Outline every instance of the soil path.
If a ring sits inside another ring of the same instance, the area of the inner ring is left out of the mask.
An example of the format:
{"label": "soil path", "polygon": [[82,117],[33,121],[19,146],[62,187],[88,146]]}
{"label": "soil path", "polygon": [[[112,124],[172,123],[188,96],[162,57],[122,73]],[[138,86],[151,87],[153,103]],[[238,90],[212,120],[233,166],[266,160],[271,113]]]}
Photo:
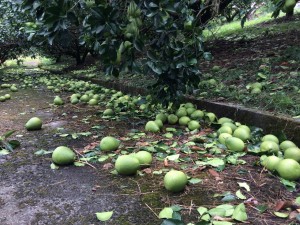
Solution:
{"label": "soil path", "polygon": [[[97,108],[75,107],[70,109],[70,106],[60,107],[49,106],[55,96],[52,92],[41,89],[22,90],[13,94],[13,99],[0,104],[0,129],[1,133],[11,130],[17,130],[15,136],[21,142],[21,146],[9,155],[0,156],[0,225],[64,224],[99,224],[94,213],[106,211],[114,211],[112,222],[108,222],[105,224],[158,224],[156,217],[141,201],[138,194],[126,195],[126,188],[132,180],[128,179],[124,180],[112,175],[98,164],[96,170],[89,166],[79,167],[72,166],[62,167],[54,171],[50,167],[52,154],[39,156],[33,153],[40,149],[51,150],[61,145],[66,145],[76,149],[82,148],[92,141],[91,138],[80,138],[75,140],[57,135],[57,128],[62,127],[67,131],[80,132],[90,128],[93,124],[83,123],[79,120],[95,115]],[[29,132],[25,130],[24,125],[28,119],[34,116],[39,116],[44,122],[42,130]],[[105,133],[99,133],[98,141]],[[100,123],[101,121],[94,120],[90,123]],[[133,126],[128,123],[127,127]]]}

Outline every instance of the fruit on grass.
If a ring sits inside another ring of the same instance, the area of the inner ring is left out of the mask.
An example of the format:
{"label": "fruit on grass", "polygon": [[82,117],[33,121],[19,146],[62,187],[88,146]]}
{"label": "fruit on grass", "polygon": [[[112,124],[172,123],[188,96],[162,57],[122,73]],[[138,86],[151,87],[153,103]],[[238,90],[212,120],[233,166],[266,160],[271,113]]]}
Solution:
{"label": "fruit on grass", "polygon": [[244,141],[248,140],[252,137],[251,136],[250,132],[246,129],[242,127],[238,127],[233,133],[233,137],[235,137],[239,138]]}
{"label": "fruit on grass", "polygon": [[229,118],[226,117],[222,117],[218,119],[218,124],[222,124],[226,122],[231,122],[233,121]]}
{"label": "fruit on grass", "polygon": [[279,144],[279,140],[278,139],[275,135],[269,134],[266,135],[262,137],[262,141],[272,141],[278,144]]}
{"label": "fruit on grass", "polygon": [[235,131],[237,128],[237,126],[231,122],[226,122],[222,123],[222,126],[228,126],[233,130],[231,131]]}
{"label": "fruit on grass", "polygon": [[178,118],[175,114],[172,114],[168,115],[168,123],[172,125],[177,123],[178,119]]}
{"label": "fruit on grass", "polygon": [[118,149],[119,145],[120,145],[120,141],[117,139],[111,136],[107,136],[103,138],[102,139],[100,142],[100,149],[103,151],[113,151],[117,149]]}
{"label": "fruit on grass", "polygon": [[28,131],[39,130],[42,128],[42,120],[40,118],[36,117],[31,117],[33,118],[29,119],[25,125],[25,127]]}
{"label": "fruit on grass", "polygon": [[60,165],[65,165],[72,164],[74,161],[76,156],[74,152],[70,148],[63,146],[59,146],[53,151],[52,156],[52,160],[55,164]]}
{"label": "fruit on grass", "polygon": [[228,137],[227,139],[226,137],[225,144],[229,150],[237,152],[240,152],[244,150],[245,146],[244,142],[240,139],[236,137]]}
{"label": "fruit on grass", "polygon": [[270,156],[269,156],[264,159],[262,163],[262,165],[268,169],[269,171],[273,171],[277,169],[276,168],[278,164],[282,159],[281,159],[278,157],[274,155]]}
{"label": "fruit on grass", "polygon": [[267,152],[273,154],[278,154],[279,149],[279,145],[276,143],[272,141],[263,141],[260,145],[260,151],[263,152]]}
{"label": "fruit on grass", "polygon": [[77,104],[79,101],[79,99],[77,98],[72,98],[71,100],[71,104]]}
{"label": "fruit on grass", "polygon": [[154,121],[161,130],[163,127],[163,122],[159,119],[157,119]]}
{"label": "fruit on grass", "polygon": [[170,170],[164,177],[164,185],[167,190],[173,192],[179,192],[183,190],[184,190],[185,186],[187,183],[187,177],[185,173],[181,171],[175,170]]}
{"label": "fruit on grass", "polygon": [[295,161],[300,162],[300,149],[297,147],[289,147],[291,148],[287,148],[284,152],[284,158],[290,159],[294,159]]}
{"label": "fruit on grass", "polygon": [[191,130],[192,131],[200,128],[200,126],[199,122],[195,120],[192,120],[188,122],[188,126],[189,130]]}
{"label": "fruit on grass", "polygon": [[98,104],[98,100],[92,98],[92,99],[89,100],[88,104],[91,105],[97,105]]}
{"label": "fruit on grass", "polygon": [[280,143],[280,149],[284,151],[288,148],[293,147],[297,147],[296,144],[291,141],[287,140],[286,140]]}
{"label": "fruit on grass", "polygon": [[135,157],[130,155],[122,155],[118,157],[115,163],[115,168],[117,172],[121,175],[132,175],[136,174],[137,170],[141,167],[140,166],[139,160]]}
{"label": "fruit on grass", "polygon": [[191,107],[189,108],[187,108],[186,111],[188,116],[190,116],[195,110],[196,112],[196,109]]}
{"label": "fruit on grass", "polygon": [[187,112],[185,108],[181,107],[183,108],[179,108],[176,112],[176,116],[179,118],[184,117],[182,116],[187,116]]}
{"label": "fruit on grass", "polygon": [[80,99],[81,102],[88,102],[90,98],[89,97],[87,94],[85,94],[81,96]]}
{"label": "fruit on grass", "polygon": [[296,180],[300,178],[300,166],[298,162],[293,159],[282,159],[277,165],[276,170],[280,176],[281,177],[287,180],[292,180],[290,181]]}
{"label": "fruit on grass", "polygon": [[64,101],[58,96],[57,95],[54,99],[54,104],[57,105],[63,105],[64,103]]}
{"label": "fruit on grass", "polygon": [[241,128],[246,129],[250,134],[251,132],[251,131],[249,127],[245,125],[242,125],[238,126],[238,128]]}
{"label": "fruit on grass", "polygon": [[148,165],[152,163],[153,157],[152,159],[152,154],[146,151],[140,151],[136,153],[135,152],[134,157],[138,159],[139,163],[142,165]]}
{"label": "fruit on grass", "polygon": [[184,117],[180,117],[178,123],[180,124],[178,125],[185,126],[190,122],[190,118],[186,116],[182,116]]}
{"label": "fruit on grass", "polygon": [[10,99],[11,97],[11,95],[10,94],[6,94],[4,95],[5,99]]}
{"label": "fruit on grass", "polygon": [[221,133],[218,138],[219,142],[224,145],[225,145],[226,139],[230,137],[232,137],[232,135],[228,133]]}
{"label": "fruit on grass", "polygon": [[257,88],[253,88],[251,91],[251,94],[257,94],[261,93],[261,89]]}
{"label": "fruit on grass", "polygon": [[162,113],[158,113],[160,114],[157,114],[155,119],[159,119],[164,123],[166,123],[168,118],[166,114]]}
{"label": "fruit on grass", "polygon": [[160,129],[156,122],[154,121],[148,121],[145,126],[145,130],[151,132],[155,132],[155,133],[160,131]]}
{"label": "fruit on grass", "polygon": [[214,113],[210,112],[206,113],[205,117],[208,121],[209,122],[214,122],[216,119],[216,115]]}

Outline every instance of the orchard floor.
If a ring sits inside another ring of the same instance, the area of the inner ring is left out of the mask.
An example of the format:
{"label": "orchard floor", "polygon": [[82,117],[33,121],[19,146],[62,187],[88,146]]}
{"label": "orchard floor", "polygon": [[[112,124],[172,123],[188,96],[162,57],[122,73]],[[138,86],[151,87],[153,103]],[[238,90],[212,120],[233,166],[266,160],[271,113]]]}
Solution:
{"label": "orchard floor", "polygon": [[[297,197],[297,192],[288,192],[277,177],[265,171],[258,164],[258,157],[248,155],[243,158],[248,164],[235,166],[226,166],[225,170],[219,173],[210,171],[206,168],[192,171],[186,171],[190,176],[202,178],[202,183],[188,186],[184,192],[177,194],[168,193],[163,187],[163,177],[147,173],[143,176],[125,177],[111,174],[113,164],[105,162],[92,164],[81,167],[71,166],[61,167],[57,170],[50,169],[51,155],[34,155],[37,150],[52,150],[61,145],[69,146],[79,152],[85,147],[99,142],[102,137],[108,135],[123,138],[130,129],[143,129],[145,122],[141,119],[114,121],[103,119],[99,114],[100,106],[94,107],[79,104],[74,106],[69,103],[59,107],[49,105],[56,94],[42,88],[21,90],[13,94],[13,99],[0,104],[0,132],[4,133],[10,130],[18,131],[11,137],[20,141],[22,145],[7,156],[0,156],[0,225],[24,225],[39,224],[76,225],[101,224],[95,216],[95,212],[114,211],[112,219],[106,222],[107,225],[123,225],[128,224],[147,225],[157,225],[163,222],[156,217],[163,208],[176,204],[180,205],[183,209],[181,213],[185,224],[198,221],[197,207],[202,206],[210,208],[225,203],[212,195],[230,191],[234,194],[239,188],[237,182],[246,182],[251,188],[251,192],[243,193],[248,197],[245,201],[248,217],[247,224],[297,224],[294,219],[282,219],[272,215],[280,201],[292,201]],[[39,116],[44,122],[43,129],[39,131],[26,131],[24,125],[28,119],[34,116]],[[63,128],[64,133],[92,132],[92,135],[76,139],[59,135],[57,128]],[[165,165],[155,159],[150,169],[155,170],[161,169]],[[264,205],[269,208],[263,213],[258,212],[257,205]],[[101,130],[92,130],[92,126],[106,126]],[[240,204],[243,200],[236,200],[231,204]],[[66,99],[69,93],[59,94]],[[136,144],[129,141],[126,145],[131,146]],[[167,166],[176,168],[175,164],[171,163]]]}

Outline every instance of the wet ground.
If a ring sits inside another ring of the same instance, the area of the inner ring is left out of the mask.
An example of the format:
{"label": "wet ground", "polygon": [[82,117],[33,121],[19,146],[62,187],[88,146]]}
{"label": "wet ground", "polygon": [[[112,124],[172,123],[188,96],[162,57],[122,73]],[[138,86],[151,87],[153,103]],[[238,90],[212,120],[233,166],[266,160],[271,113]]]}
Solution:
{"label": "wet ground", "polygon": [[[0,129],[2,133],[11,130],[17,130],[12,138],[21,141],[21,146],[9,155],[0,156],[0,225],[63,224],[99,224],[95,216],[95,212],[114,211],[112,222],[107,224],[158,224],[157,219],[153,213],[141,202],[141,198],[135,194],[126,194],[126,183],[134,181],[126,179],[122,181],[122,185],[117,177],[102,169],[102,165],[96,164],[95,169],[89,166],[81,167],[70,166],[66,167],[61,167],[57,170],[52,170],[50,166],[51,162],[51,154],[38,156],[33,153],[41,149],[52,150],[58,146],[65,145],[79,150],[92,141],[99,141],[103,133],[98,134],[97,140],[92,140],[93,138],[82,138],[74,140],[56,135],[58,126],[66,131],[81,132],[89,129],[93,124],[78,122],[90,115],[94,115],[98,108],[75,107],[68,105],[61,107],[49,106],[56,94],[43,89],[30,89],[17,92],[12,94],[12,99],[0,104]],[[29,132],[25,130],[24,125],[28,119],[34,116],[39,116],[44,122],[42,130]],[[70,120],[71,116],[63,114],[72,112],[74,119]],[[102,122],[96,119],[90,123],[97,124]]]}

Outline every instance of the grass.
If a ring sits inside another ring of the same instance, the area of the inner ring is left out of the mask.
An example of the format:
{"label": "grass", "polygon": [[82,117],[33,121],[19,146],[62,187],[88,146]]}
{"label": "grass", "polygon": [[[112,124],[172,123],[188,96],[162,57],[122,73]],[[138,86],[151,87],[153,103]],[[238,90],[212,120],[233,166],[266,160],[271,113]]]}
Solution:
{"label": "grass", "polygon": [[[260,24],[274,20],[275,19],[270,16],[273,14],[269,13],[262,16],[261,16],[249,21],[248,19],[245,23],[245,25],[243,29],[241,26],[241,22],[240,20],[231,22],[232,23],[227,23],[221,26],[217,25],[211,25],[211,28],[206,29],[203,34],[206,40],[215,39],[219,39],[224,38],[229,36],[247,34],[257,35],[262,34],[262,33],[271,29],[272,32],[283,32],[294,28],[295,29],[299,27],[299,22],[297,21],[286,23],[278,24],[274,24],[270,26],[265,27],[256,25]],[[280,13],[279,17],[282,17],[286,14]],[[296,12],[296,13],[300,14],[300,10],[299,8]]]}

